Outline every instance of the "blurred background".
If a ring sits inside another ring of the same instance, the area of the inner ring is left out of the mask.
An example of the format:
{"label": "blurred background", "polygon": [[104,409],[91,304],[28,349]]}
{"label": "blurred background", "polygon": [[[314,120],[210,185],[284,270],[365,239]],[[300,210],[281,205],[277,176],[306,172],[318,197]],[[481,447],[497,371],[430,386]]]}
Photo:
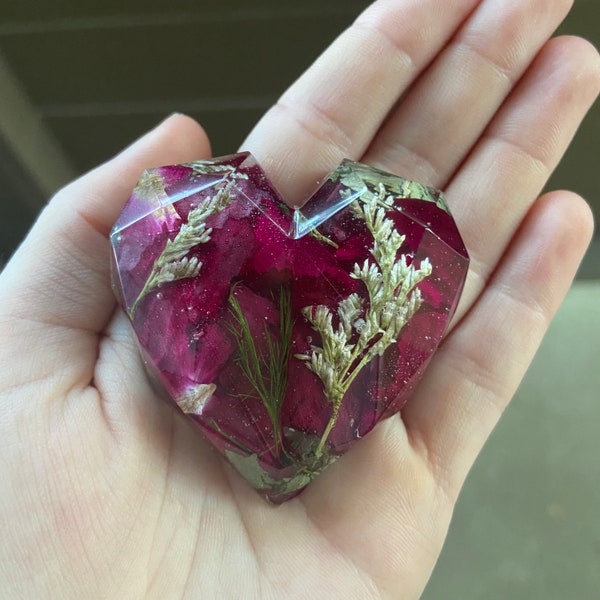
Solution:
{"label": "blurred background", "polygon": [[[0,266],[8,259],[51,194],[64,183],[107,158],[173,111],[186,112],[199,120],[209,133],[215,156],[235,151],[253,124],[332,39],[369,3],[365,0],[224,0],[128,0],[57,0],[45,3],[29,0],[4,0],[0,5]],[[600,598],[600,468],[598,434],[600,427],[600,237],[598,232],[580,273],[520,391],[476,465],[462,494],[444,552],[424,596],[425,600]],[[574,189],[589,200],[600,219],[600,106],[596,104],[548,187]],[[559,32],[581,35],[600,45],[600,0],[575,0],[574,10]]]}

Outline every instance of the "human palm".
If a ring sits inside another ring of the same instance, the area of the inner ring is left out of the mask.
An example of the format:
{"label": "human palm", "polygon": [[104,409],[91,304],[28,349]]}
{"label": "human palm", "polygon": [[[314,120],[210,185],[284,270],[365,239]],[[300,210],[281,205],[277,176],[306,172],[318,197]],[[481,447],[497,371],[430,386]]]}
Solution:
{"label": "human palm", "polygon": [[539,194],[600,87],[600,63],[595,49],[578,38],[547,39],[571,6],[568,0],[526,0],[508,3],[498,0],[379,0],[362,15],[260,121],[242,147],[252,151],[282,193],[293,203],[345,156],[444,189],[472,260],[464,295],[451,328],[412,399],[399,417],[389,418],[311,484],[301,496],[277,508],[269,505],[244,483],[173,409],[158,399],[147,382],[127,319],[116,307],[110,287],[107,234],[143,168],[210,157],[209,140],[190,118],[174,115],[119,156],[59,192],[0,277],[0,389],[1,407],[0,586],[3,598],[344,598],[418,598],[439,555],[459,490],[473,461],[518,385],[553,314],[569,286],[591,234],[591,216],[584,202],[570,191]]}

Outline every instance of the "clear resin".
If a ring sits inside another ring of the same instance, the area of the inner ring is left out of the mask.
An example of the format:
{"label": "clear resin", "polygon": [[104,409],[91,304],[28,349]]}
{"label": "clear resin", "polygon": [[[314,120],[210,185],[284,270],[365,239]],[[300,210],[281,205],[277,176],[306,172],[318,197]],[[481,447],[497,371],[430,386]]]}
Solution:
{"label": "clear resin", "polygon": [[282,502],[299,493],[313,478],[386,417],[399,411],[420,379],[453,314],[465,280],[469,259],[454,222],[439,191],[347,160],[334,171],[301,210],[290,210],[251,155],[245,152],[223,158],[146,170],[111,233],[114,291],[132,323],[150,376],[253,487],[272,502]]}

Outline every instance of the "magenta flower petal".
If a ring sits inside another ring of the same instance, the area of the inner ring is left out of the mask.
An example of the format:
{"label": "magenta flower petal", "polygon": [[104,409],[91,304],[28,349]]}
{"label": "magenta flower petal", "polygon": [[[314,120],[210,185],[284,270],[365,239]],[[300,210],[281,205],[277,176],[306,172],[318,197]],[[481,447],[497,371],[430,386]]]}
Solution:
{"label": "magenta flower petal", "polygon": [[468,268],[468,254],[439,192],[356,163],[343,161],[300,212],[289,210],[254,159],[247,152],[208,161],[163,167],[145,172],[111,233],[114,290],[133,325],[149,373],[207,438],[258,491],[271,501],[282,502],[299,493],[314,477],[371,430],[382,419],[400,410],[415,388],[438,345],[456,307]]}

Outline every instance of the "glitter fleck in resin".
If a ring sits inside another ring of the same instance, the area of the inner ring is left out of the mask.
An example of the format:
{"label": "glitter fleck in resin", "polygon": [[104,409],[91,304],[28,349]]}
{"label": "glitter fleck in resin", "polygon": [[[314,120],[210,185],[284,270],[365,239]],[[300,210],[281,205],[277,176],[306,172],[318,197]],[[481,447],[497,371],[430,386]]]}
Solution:
{"label": "glitter fleck in resin", "polygon": [[439,343],[458,302],[470,260],[440,192],[349,160],[342,162],[301,210],[289,209],[250,153],[242,153],[211,160],[146,170],[111,232],[114,292],[130,318],[151,378],[198,427],[249,483],[269,500],[280,503],[296,495],[317,475],[383,419],[399,411],[418,382]]}

